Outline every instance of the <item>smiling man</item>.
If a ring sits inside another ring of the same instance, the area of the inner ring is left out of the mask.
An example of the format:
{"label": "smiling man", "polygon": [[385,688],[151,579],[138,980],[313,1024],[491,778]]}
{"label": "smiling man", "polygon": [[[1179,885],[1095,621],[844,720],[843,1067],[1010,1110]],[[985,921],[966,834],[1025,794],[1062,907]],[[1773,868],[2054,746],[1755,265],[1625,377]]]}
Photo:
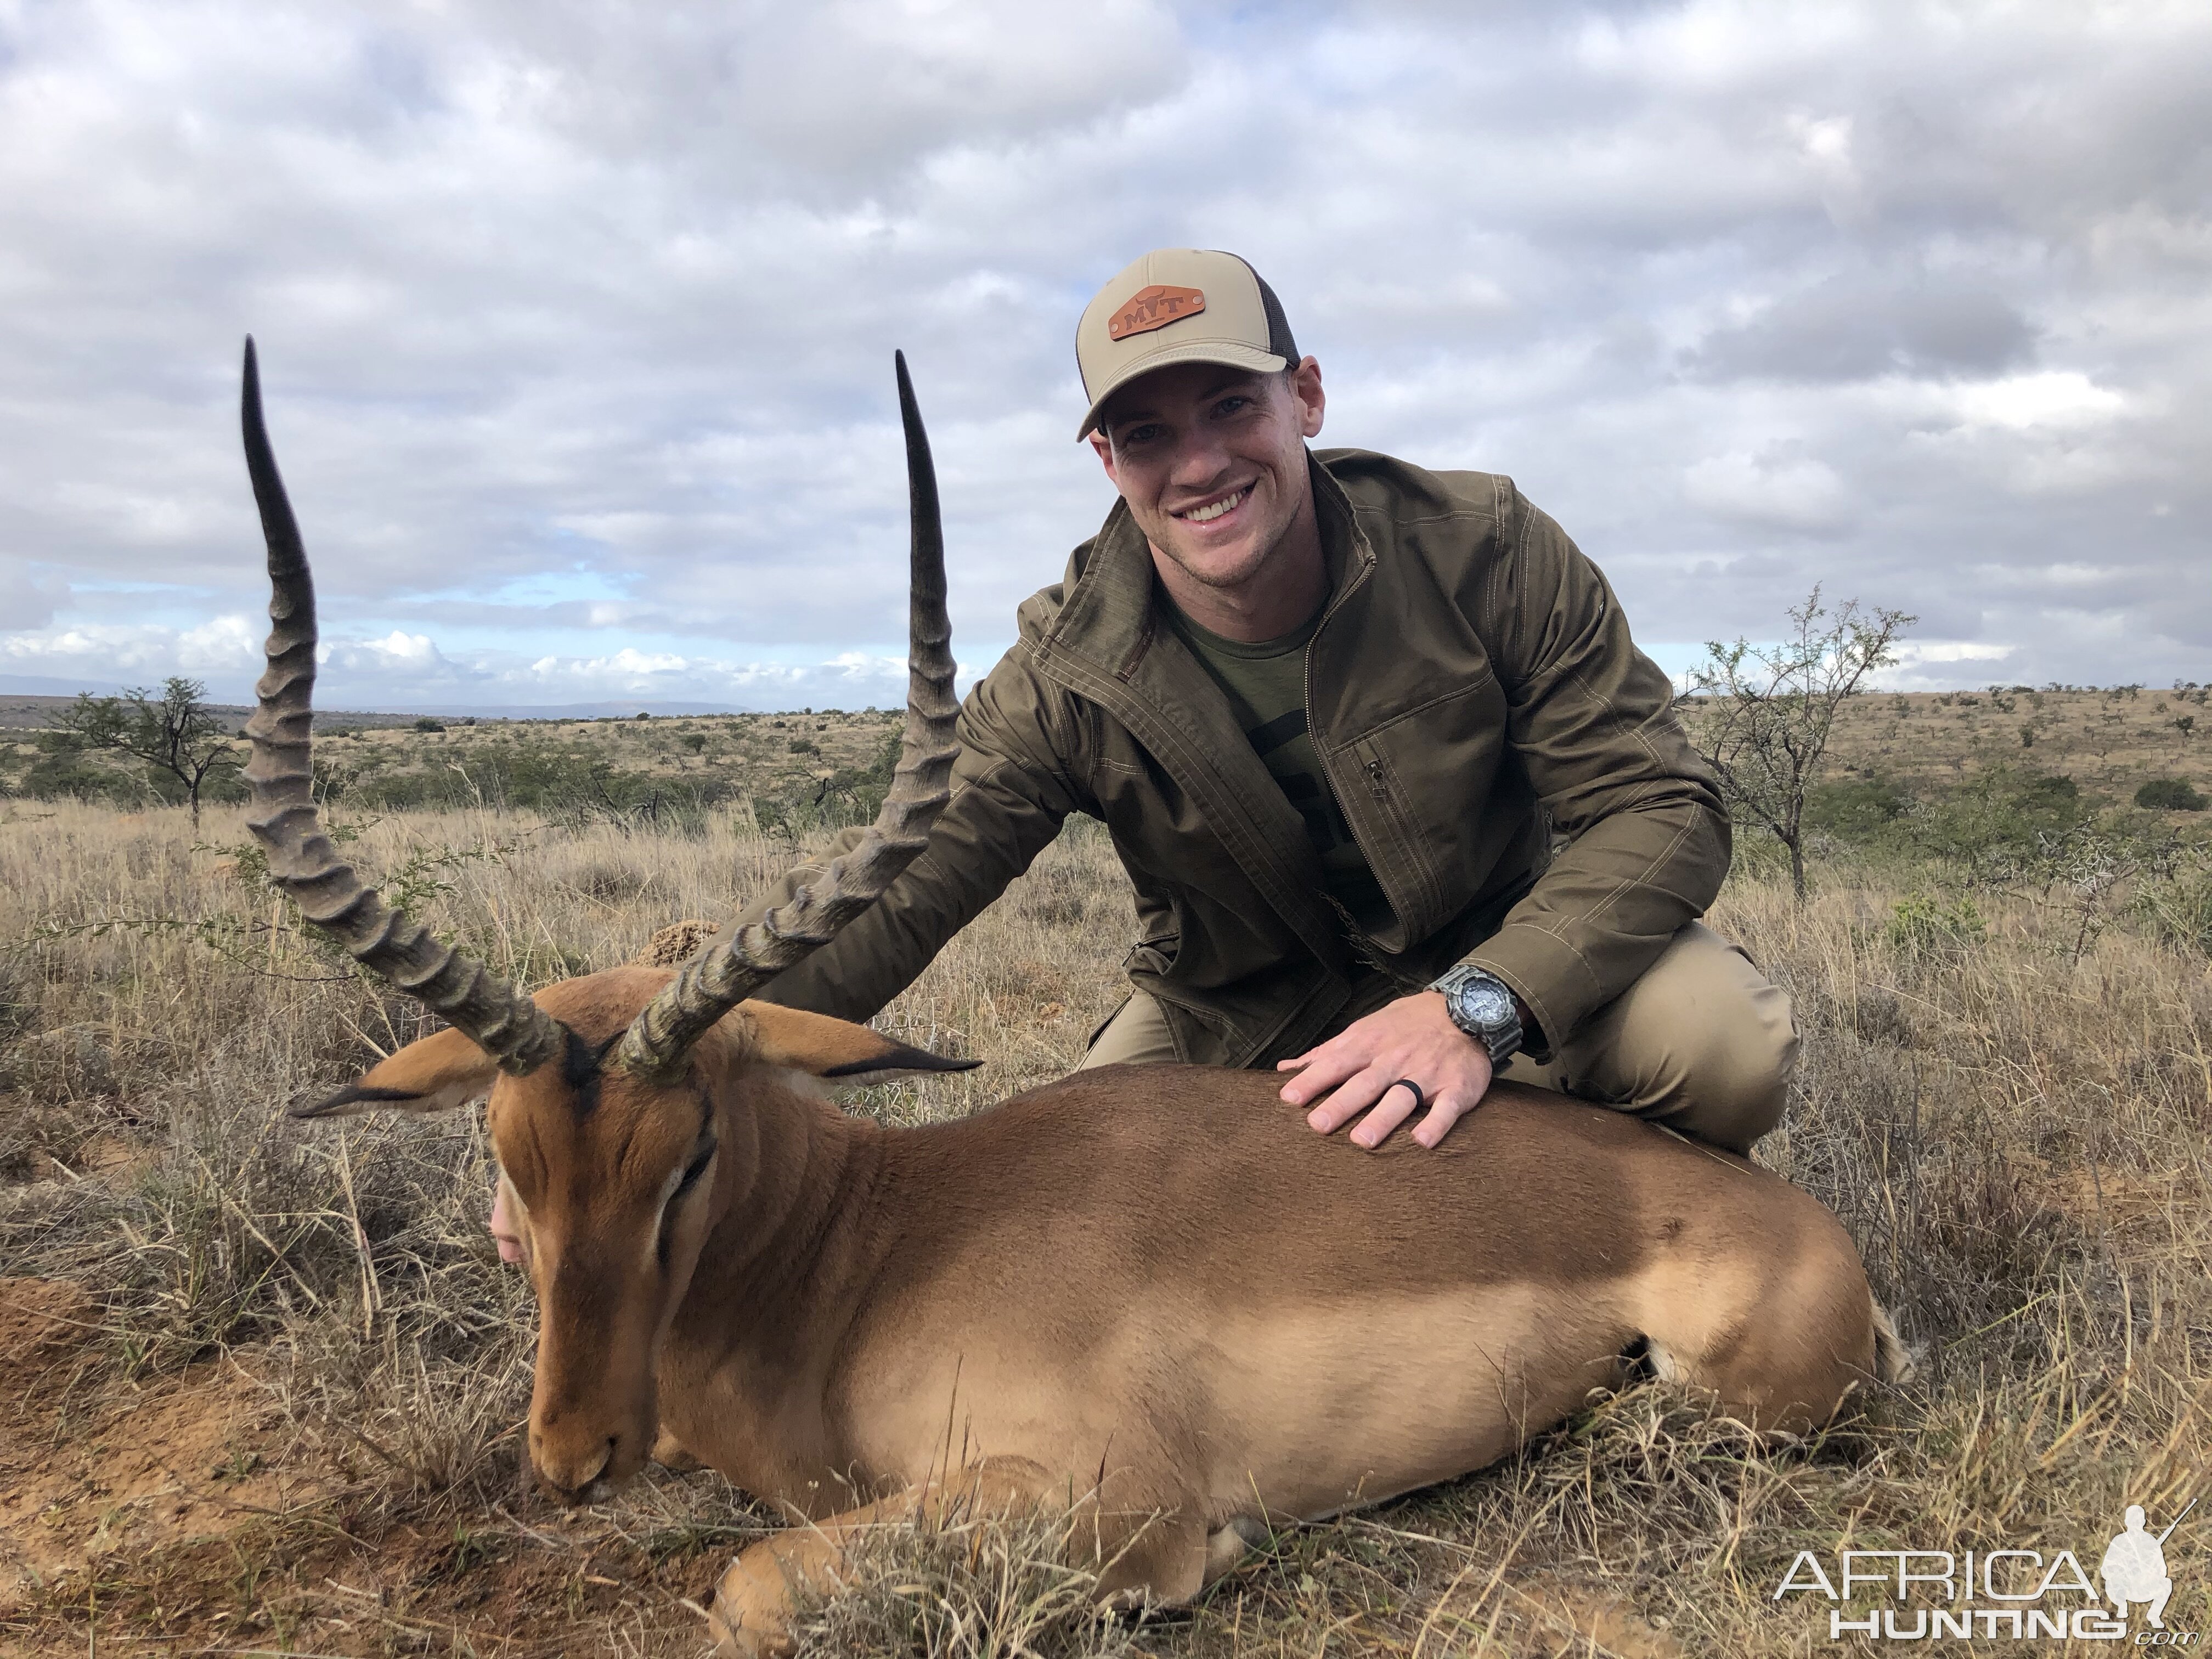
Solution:
{"label": "smiling man", "polygon": [[1225,252],[1162,249],[1137,260],[1098,291],[1078,325],[1077,358],[1089,404],[1081,426],[1121,499],[1055,584],[1020,607],[1018,642],[966,700],[956,794],[925,852],[875,908],[767,991],[770,999],[857,1019],[873,1015],[1047,846],[1072,812],[1103,820],[1132,879],[1139,924],[1127,1002],[1095,1036],[1085,1065],[1176,1060],[1279,1068],[1315,1128],[1377,1146],[1403,1123],[1426,1146],[1479,1102],[1498,1068],[1650,1117],[1717,1145],[1743,1150],[1778,1120],[1796,1043],[1787,996],[1698,921],[1727,870],[1730,831],[1711,774],[1686,739],[1664,675],[1634,647],[1620,607],[1597,568],[1504,477],[1424,469],[1362,450],[1310,450],[1326,411],[1320,365],[1298,353],[1277,296],[1243,260]]}
{"label": "smiling man", "polygon": [[[1796,1043],[1787,996],[1698,921],[1728,867],[1730,830],[1711,776],[1673,714],[1668,679],[1633,647],[1621,609],[1596,568],[1504,477],[1424,469],[1358,449],[1310,451],[1326,409],[1320,365],[1298,353],[1277,296],[1241,258],[1221,252],[1153,252],[1106,283],[1081,317],[1076,352],[1089,406],[1081,426],[1121,499],[1055,584],[1019,608],[1019,641],[965,701],[954,795],[922,854],[873,908],[762,994],[855,1021],[872,1018],[1080,812],[1103,822],[1133,884],[1139,935],[1125,963],[1131,994],[1094,1036],[1084,1066],[1177,1060],[1279,1068],[1313,1128],[1376,1147],[1402,1125],[1430,1147],[1481,1099],[1497,1070],[1630,1110],[1721,1146],[1744,1151],[1779,1118]],[[748,908],[756,919],[820,868],[809,866]]]}

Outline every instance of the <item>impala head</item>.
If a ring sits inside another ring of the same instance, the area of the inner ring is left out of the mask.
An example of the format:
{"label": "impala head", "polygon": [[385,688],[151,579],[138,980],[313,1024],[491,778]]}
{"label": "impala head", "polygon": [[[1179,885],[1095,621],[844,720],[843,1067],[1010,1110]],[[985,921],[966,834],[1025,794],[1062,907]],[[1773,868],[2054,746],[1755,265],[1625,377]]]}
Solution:
{"label": "impala head", "polygon": [[846,1023],[744,1000],[864,910],[921,848],[946,798],[956,745],[941,534],[930,454],[902,357],[896,370],[907,440],[913,525],[909,698],[902,757],[877,823],[814,887],[675,972],[623,968],[550,985],[530,998],[408,921],[360,882],[321,830],[311,791],[310,733],[316,641],[313,591],[301,540],[264,431],[253,346],[247,341],[241,414],[248,465],[268,546],[272,628],[250,738],[251,830],[268,849],[270,873],[310,921],[449,1023],[299,1115],[449,1109],[489,1093],[489,1118],[540,1308],[540,1337],[530,1425],[531,1456],[545,1484],[572,1500],[594,1499],[635,1471],[655,1437],[655,1358],[710,1234],[746,1197],[757,1168],[746,1087],[782,1087],[794,1071],[852,1084],[958,1066]]}
{"label": "impala head", "polygon": [[451,1028],[406,1046],[332,1097],[297,1110],[300,1116],[452,1109],[489,1092],[488,1121],[541,1314],[528,1447],[544,1485],[570,1501],[595,1501],[635,1474],[656,1437],[658,1355],[708,1239],[734,1213],[741,1227],[758,1175],[756,1092],[812,1079],[844,1087],[972,1066],[904,1046],[863,1026],[762,1002],[739,1004],[690,1046],[680,1073],[644,1073],[618,1063],[621,1039],[676,977],[667,969],[628,966],[550,985],[533,1000],[562,1031],[562,1053],[553,1062],[519,1075],[507,1073],[466,1034]]}

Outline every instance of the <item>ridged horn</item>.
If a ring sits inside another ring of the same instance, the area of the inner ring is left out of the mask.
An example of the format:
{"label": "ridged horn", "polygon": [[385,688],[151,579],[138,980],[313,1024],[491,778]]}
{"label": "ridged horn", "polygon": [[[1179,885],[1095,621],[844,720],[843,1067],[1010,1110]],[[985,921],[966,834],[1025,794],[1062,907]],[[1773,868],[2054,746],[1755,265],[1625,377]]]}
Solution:
{"label": "ridged horn", "polygon": [[468,956],[447,947],[362,884],[323,832],[312,793],[312,696],[316,671],[317,629],[312,578],[301,538],[264,428],[254,343],[249,337],[245,348],[241,420],[247,466],[267,544],[272,629],[265,647],[267,668],[257,684],[258,708],[245,728],[252,754],[245,775],[252,798],[247,826],[267,850],[271,877],[312,923],[334,936],[354,957],[419,1000],[480,1045],[508,1073],[524,1075],[557,1057],[565,1042],[558,1022]]}
{"label": "ridged horn", "polygon": [[958,705],[953,695],[955,664],[950,650],[942,524],[928,442],[902,352],[895,359],[908,473],[911,523],[909,692],[901,759],[878,817],[857,847],[830,865],[819,883],[692,961],[637,1016],[613,1054],[612,1064],[639,1075],[664,1078],[679,1069],[692,1043],[744,997],[823,945],[877,899],[927,844],[932,824],[949,798]]}

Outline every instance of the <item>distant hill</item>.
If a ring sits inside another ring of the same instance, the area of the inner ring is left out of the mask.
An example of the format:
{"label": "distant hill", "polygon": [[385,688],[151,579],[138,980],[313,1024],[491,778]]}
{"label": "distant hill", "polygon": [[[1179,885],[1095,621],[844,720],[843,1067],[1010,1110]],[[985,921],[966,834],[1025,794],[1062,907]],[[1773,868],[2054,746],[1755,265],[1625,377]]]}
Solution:
{"label": "distant hill", "polygon": [[629,718],[645,712],[656,716],[691,717],[797,712],[734,709],[726,703],[699,701],[607,701],[557,705],[486,705],[468,703],[427,705],[409,714],[411,720],[416,713],[488,720],[550,721]]}
{"label": "distant hill", "polygon": [[[50,725],[52,714],[74,703],[76,695],[10,695],[3,687],[9,678],[19,684],[30,677],[0,677],[0,729],[43,728]],[[410,725],[417,717],[412,713],[372,713],[317,709],[313,717],[318,729],[337,726],[377,728]],[[252,709],[242,704],[211,704],[208,706],[224,718],[233,731],[241,729]],[[115,695],[111,691],[93,690],[94,696]]]}
{"label": "distant hill", "polygon": [[72,698],[81,691],[88,691],[96,696],[112,695],[124,689],[118,685],[95,685],[52,677],[0,674],[0,696],[20,696]]}
{"label": "distant hill", "polygon": [[[602,701],[557,705],[487,705],[463,702],[421,703],[399,711],[370,712],[317,709],[317,725],[386,726],[404,723],[423,714],[484,720],[569,720],[630,717],[642,712],[659,716],[717,715],[744,712],[710,701]],[[0,674],[0,727],[45,725],[46,709],[71,702],[80,692],[99,696],[118,695],[126,688],[119,684],[94,684],[46,677]],[[210,704],[241,723],[251,708],[241,702]]]}

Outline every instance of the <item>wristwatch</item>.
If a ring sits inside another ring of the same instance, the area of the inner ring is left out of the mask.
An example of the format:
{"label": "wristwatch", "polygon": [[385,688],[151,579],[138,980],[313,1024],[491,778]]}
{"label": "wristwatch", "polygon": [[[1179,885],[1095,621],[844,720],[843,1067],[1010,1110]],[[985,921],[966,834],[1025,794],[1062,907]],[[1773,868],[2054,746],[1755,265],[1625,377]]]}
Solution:
{"label": "wristwatch", "polygon": [[1449,969],[1429,987],[1443,994],[1449,1016],[1458,1029],[1485,1047],[1494,1067],[1521,1048],[1524,1035],[1510,988],[1498,977],[1473,964],[1462,964]]}

